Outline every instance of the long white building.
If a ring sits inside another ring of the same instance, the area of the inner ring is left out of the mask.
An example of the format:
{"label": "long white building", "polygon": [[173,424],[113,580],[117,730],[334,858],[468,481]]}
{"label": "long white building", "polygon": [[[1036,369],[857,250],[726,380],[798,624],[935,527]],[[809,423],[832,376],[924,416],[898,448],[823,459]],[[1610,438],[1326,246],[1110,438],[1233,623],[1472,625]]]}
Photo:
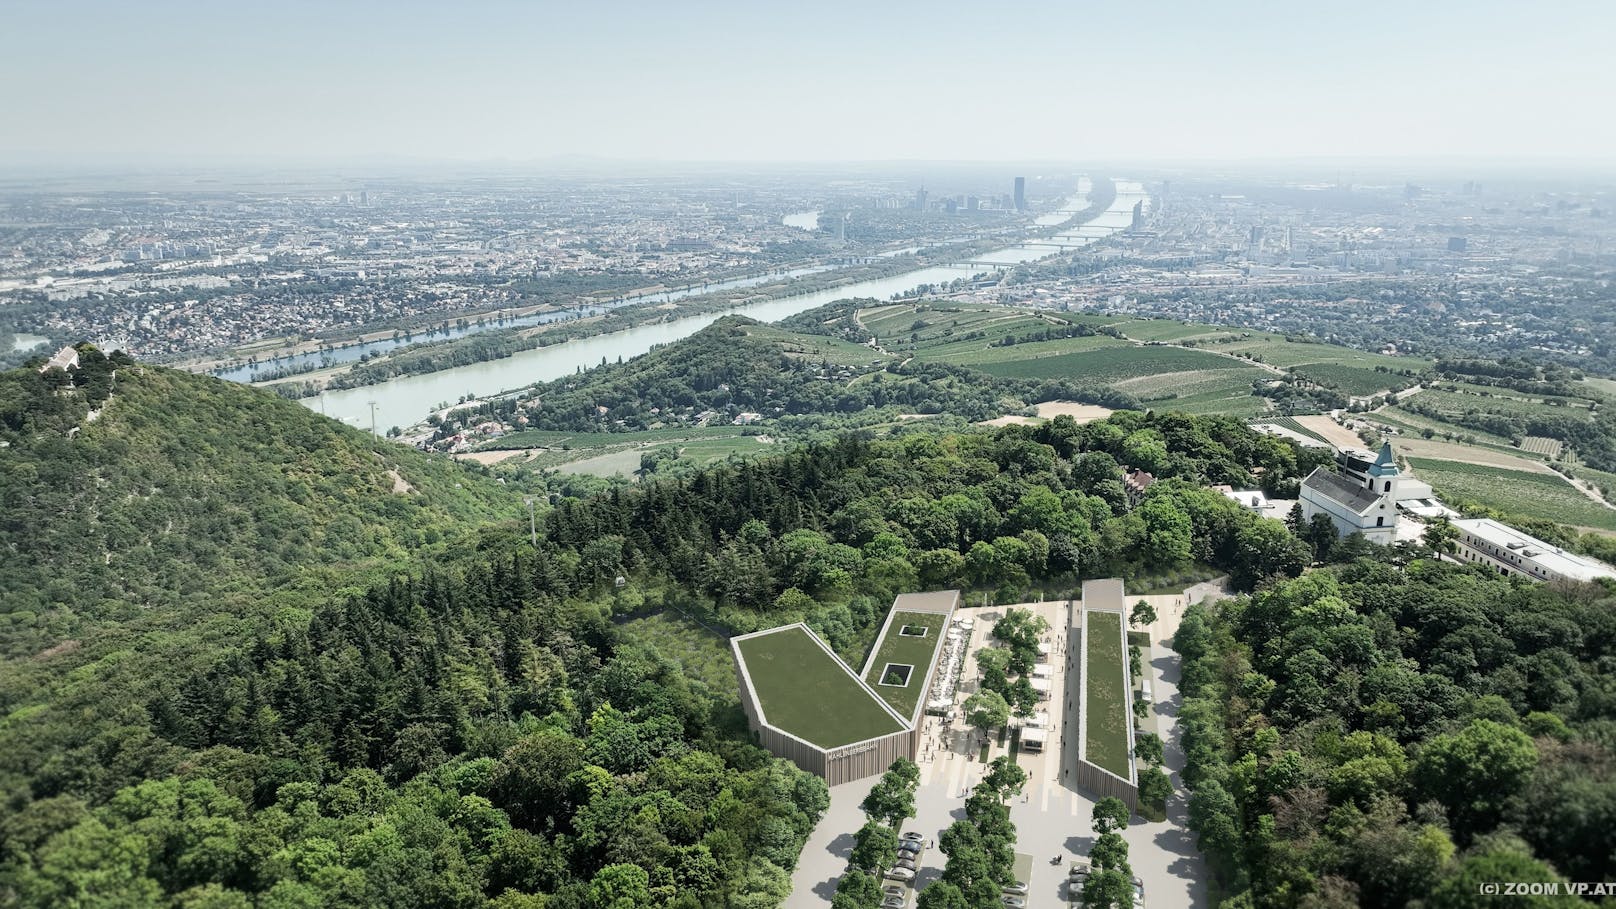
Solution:
{"label": "long white building", "polygon": [[1484,565],[1502,574],[1520,576],[1540,581],[1590,581],[1601,577],[1616,578],[1616,571],[1601,563],[1564,550],[1489,518],[1452,520],[1452,524],[1458,530],[1456,558],[1463,562]]}

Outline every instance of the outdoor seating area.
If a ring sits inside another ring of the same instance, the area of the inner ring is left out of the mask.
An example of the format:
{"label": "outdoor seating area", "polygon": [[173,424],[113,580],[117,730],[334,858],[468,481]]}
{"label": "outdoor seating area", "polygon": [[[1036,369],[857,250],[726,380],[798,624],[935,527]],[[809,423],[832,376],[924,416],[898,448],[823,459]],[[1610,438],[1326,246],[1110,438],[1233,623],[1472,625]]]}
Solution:
{"label": "outdoor seating area", "polygon": [[963,670],[972,628],[975,620],[964,616],[956,616],[950,624],[944,640],[936,677],[926,708],[927,713],[938,716],[948,716],[953,709],[960,676]]}

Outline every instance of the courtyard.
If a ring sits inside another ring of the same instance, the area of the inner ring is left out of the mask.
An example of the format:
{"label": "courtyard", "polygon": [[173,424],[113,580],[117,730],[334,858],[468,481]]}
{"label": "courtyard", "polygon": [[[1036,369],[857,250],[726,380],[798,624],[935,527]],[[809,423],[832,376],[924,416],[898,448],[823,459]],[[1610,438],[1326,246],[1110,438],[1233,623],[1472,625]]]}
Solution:
{"label": "courtyard", "polygon": [[[1076,697],[1068,698],[1067,674],[1082,664],[1067,641],[1068,602],[1018,604],[1047,620],[1048,657],[1053,671],[1050,699],[1043,706],[1051,721],[1043,752],[1020,751],[1015,758],[1029,776],[1024,793],[1011,805],[1011,817],[1018,829],[1017,852],[1031,855],[1028,907],[1065,906],[1067,865],[1073,857],[1086,855],[1095,839],[1089,823],[1094,799],[1068,782],[1075,772],[1078,719]],[[1148,629],[1153,646],[1151,659],[1144,668],[1155,695],[1153,718],[1166,746],[1165,766],[1176,789],[1167,804],[1167,820],[1155,824],[1136,816],[1126,832],[1134,874],[1145,883],[1145,906],[1178,909],[1208,905],[1204,866],[1186,822],[1186,802],[1179,775],[1184,765],[1177,729],[1179,660],[1169,644],[1188,602],[1220,595],[1218,586],[1207,584],[1188,589],[1184,594],[1126,598],[1129,606],[1143,598],[1157,610],[1158,620]],[[987,768],[979,758],[984,739],[961,718],[924,717],[919,751],[920,785],[916,797],[916,816],[902,827],[922,834],[930,842],[914,884],[918,890],[939,878],[947,858],[934,846],[940,833],[964,814],[964,798]],[[808,840],[793,878],[794,890],[784,905],[790,909],[812,909],[828,905],[853,846],[853,833],[865,822],[858,806],[876,780],[865,779],[831,788],[831,806]],[[972,618],[967,659],[956,702],[960,703],[977,689],[975,651],[991,644],[990,630],[1008,607],[962,606],[955,615]],[[988,761],[1009,751],[1011,738],[989,737]]]}

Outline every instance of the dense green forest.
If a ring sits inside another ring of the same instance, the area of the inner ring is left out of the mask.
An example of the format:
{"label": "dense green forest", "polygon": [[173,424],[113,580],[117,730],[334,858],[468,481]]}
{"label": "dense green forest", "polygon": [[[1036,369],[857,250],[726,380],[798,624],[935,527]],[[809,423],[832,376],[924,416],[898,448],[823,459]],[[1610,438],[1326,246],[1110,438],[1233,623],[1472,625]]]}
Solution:
{"label": "dense green forest", "polygon": [[[806,834],[825,805],[824,785],[751,745],[729,680],[709,684],[621,620],[669,609],[736,630],[803,618],[850,657],[866,648],[895,591],[953,584],[1018,598],[1031,585],[1071,588],[1081,577],[1145,572],[1200,561],[1233,570],[1242,586],[1300,573],[1309,551],[1278,522],[1262,521],[1202,484],[1251,484],[1253,467],[1280,483],[1307,472],[1309,455],[1229,419],[1126,413],[1080,427],[1064,417],[1034,428],[875,440],[850,435],[773,458],[563,501],[541,515],[537,548],[508,513],[517,494],[455,465],[388,448],[384,462],[373,440],[259,391],[90,355],[77,374],[4,374],[5,484],[8,552],[4,607],[18,658],[8,659],[0,816],[0,901],[26,906],[505,906],[777,906]],[[1119,483],[1119,462],[1148,468],[1164,480],[1132,504]],[[107,516],[168,490],[165,509],[130,514],[127,538],[106,531]],[[59,535],[31,544],[26,530],[49,520]],[[390,468],[415,488],[395,493]]]}
{"label": "dense green forest", "polygon": [[[1184,663],[1181,727],[1188,761],[1189,815],[1229,906],[1470,906],[1495,904],[1476,889],[1484,881],[1616,880],[1616,593],[1603,587],[1539,585],[1500,577],[1483,569],[1419,560],[1405,566],[1365,558],[1187,613],[1175,641]],[[1507,901],[1507,905],[1567,905],[1577,902],[1562,896]]]}

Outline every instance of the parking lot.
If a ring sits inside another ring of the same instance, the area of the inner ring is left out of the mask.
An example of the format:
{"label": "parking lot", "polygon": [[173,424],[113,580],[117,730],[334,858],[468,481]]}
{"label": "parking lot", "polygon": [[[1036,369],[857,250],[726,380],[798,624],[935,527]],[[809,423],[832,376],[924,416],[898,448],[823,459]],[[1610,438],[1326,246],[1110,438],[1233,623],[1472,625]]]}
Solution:
{"label": "parking lot", "polygon": [[[1029,776],[1025,791],[1010,808],[1018,832],[1017,851],[1032,855],[1028,908],[1066,904],[1066,870],[1072,858],[1086,854],[1095,839],[1089,824],[1094,800],[1066,782],[1076,760],[1077,705],[1066,698],[1068,603],[1060,602],[1020,604],[1044,617],[1050,623],[1048,660],[1054,671],[1052,693],[1045,707],[1051,720],[1048,744],[1042,753],[1020,752],[1017,761]],[[1146,906],[1177,909],[1207,905],[1203,865],[1185,821],[1185,802],[1179,777],[1184,762],[1176,731],[1178,656],[1168,645],[1187,601],[1215,593],[1216,588],[1205,584],[1180,595],[1146,597],[1159,614],[1150,631],[1156,646],[1148,668],[1157,700],[1153,708],[1166,748],[1166,765],[1175,787],[1166,822],[1150,823],[1136,816],[1125,834],[1135,875],[1144,882]],[[916,816],[903,827],[922,834],[929,843],[914,884],[920,888],[938,879],[947,857],[934,847],[939,833],[964,815],[964,799],[987,767],[978,757],[983,739],[958,716],[950,724],[937,717],[926,717],[919,757],[920,784],[916,797]],[[853,846],[853,834],[866,820],[857,807],[876,780],[871,778],[832,788],[832,805],[806,845],[794,877],[794,890],[785,904],[790,909],[808,909],[828,904]],[[963,607],[955,614],[974,618],[968,653],[989,645],[991,629],[1006,607]],[[974,658],[968,659],[955,700],[958,705],[976,689]],[[994,741],[990,742],[989,760],[1007,752]],[[1128,596],[1130,606],[1140,597]]]}

